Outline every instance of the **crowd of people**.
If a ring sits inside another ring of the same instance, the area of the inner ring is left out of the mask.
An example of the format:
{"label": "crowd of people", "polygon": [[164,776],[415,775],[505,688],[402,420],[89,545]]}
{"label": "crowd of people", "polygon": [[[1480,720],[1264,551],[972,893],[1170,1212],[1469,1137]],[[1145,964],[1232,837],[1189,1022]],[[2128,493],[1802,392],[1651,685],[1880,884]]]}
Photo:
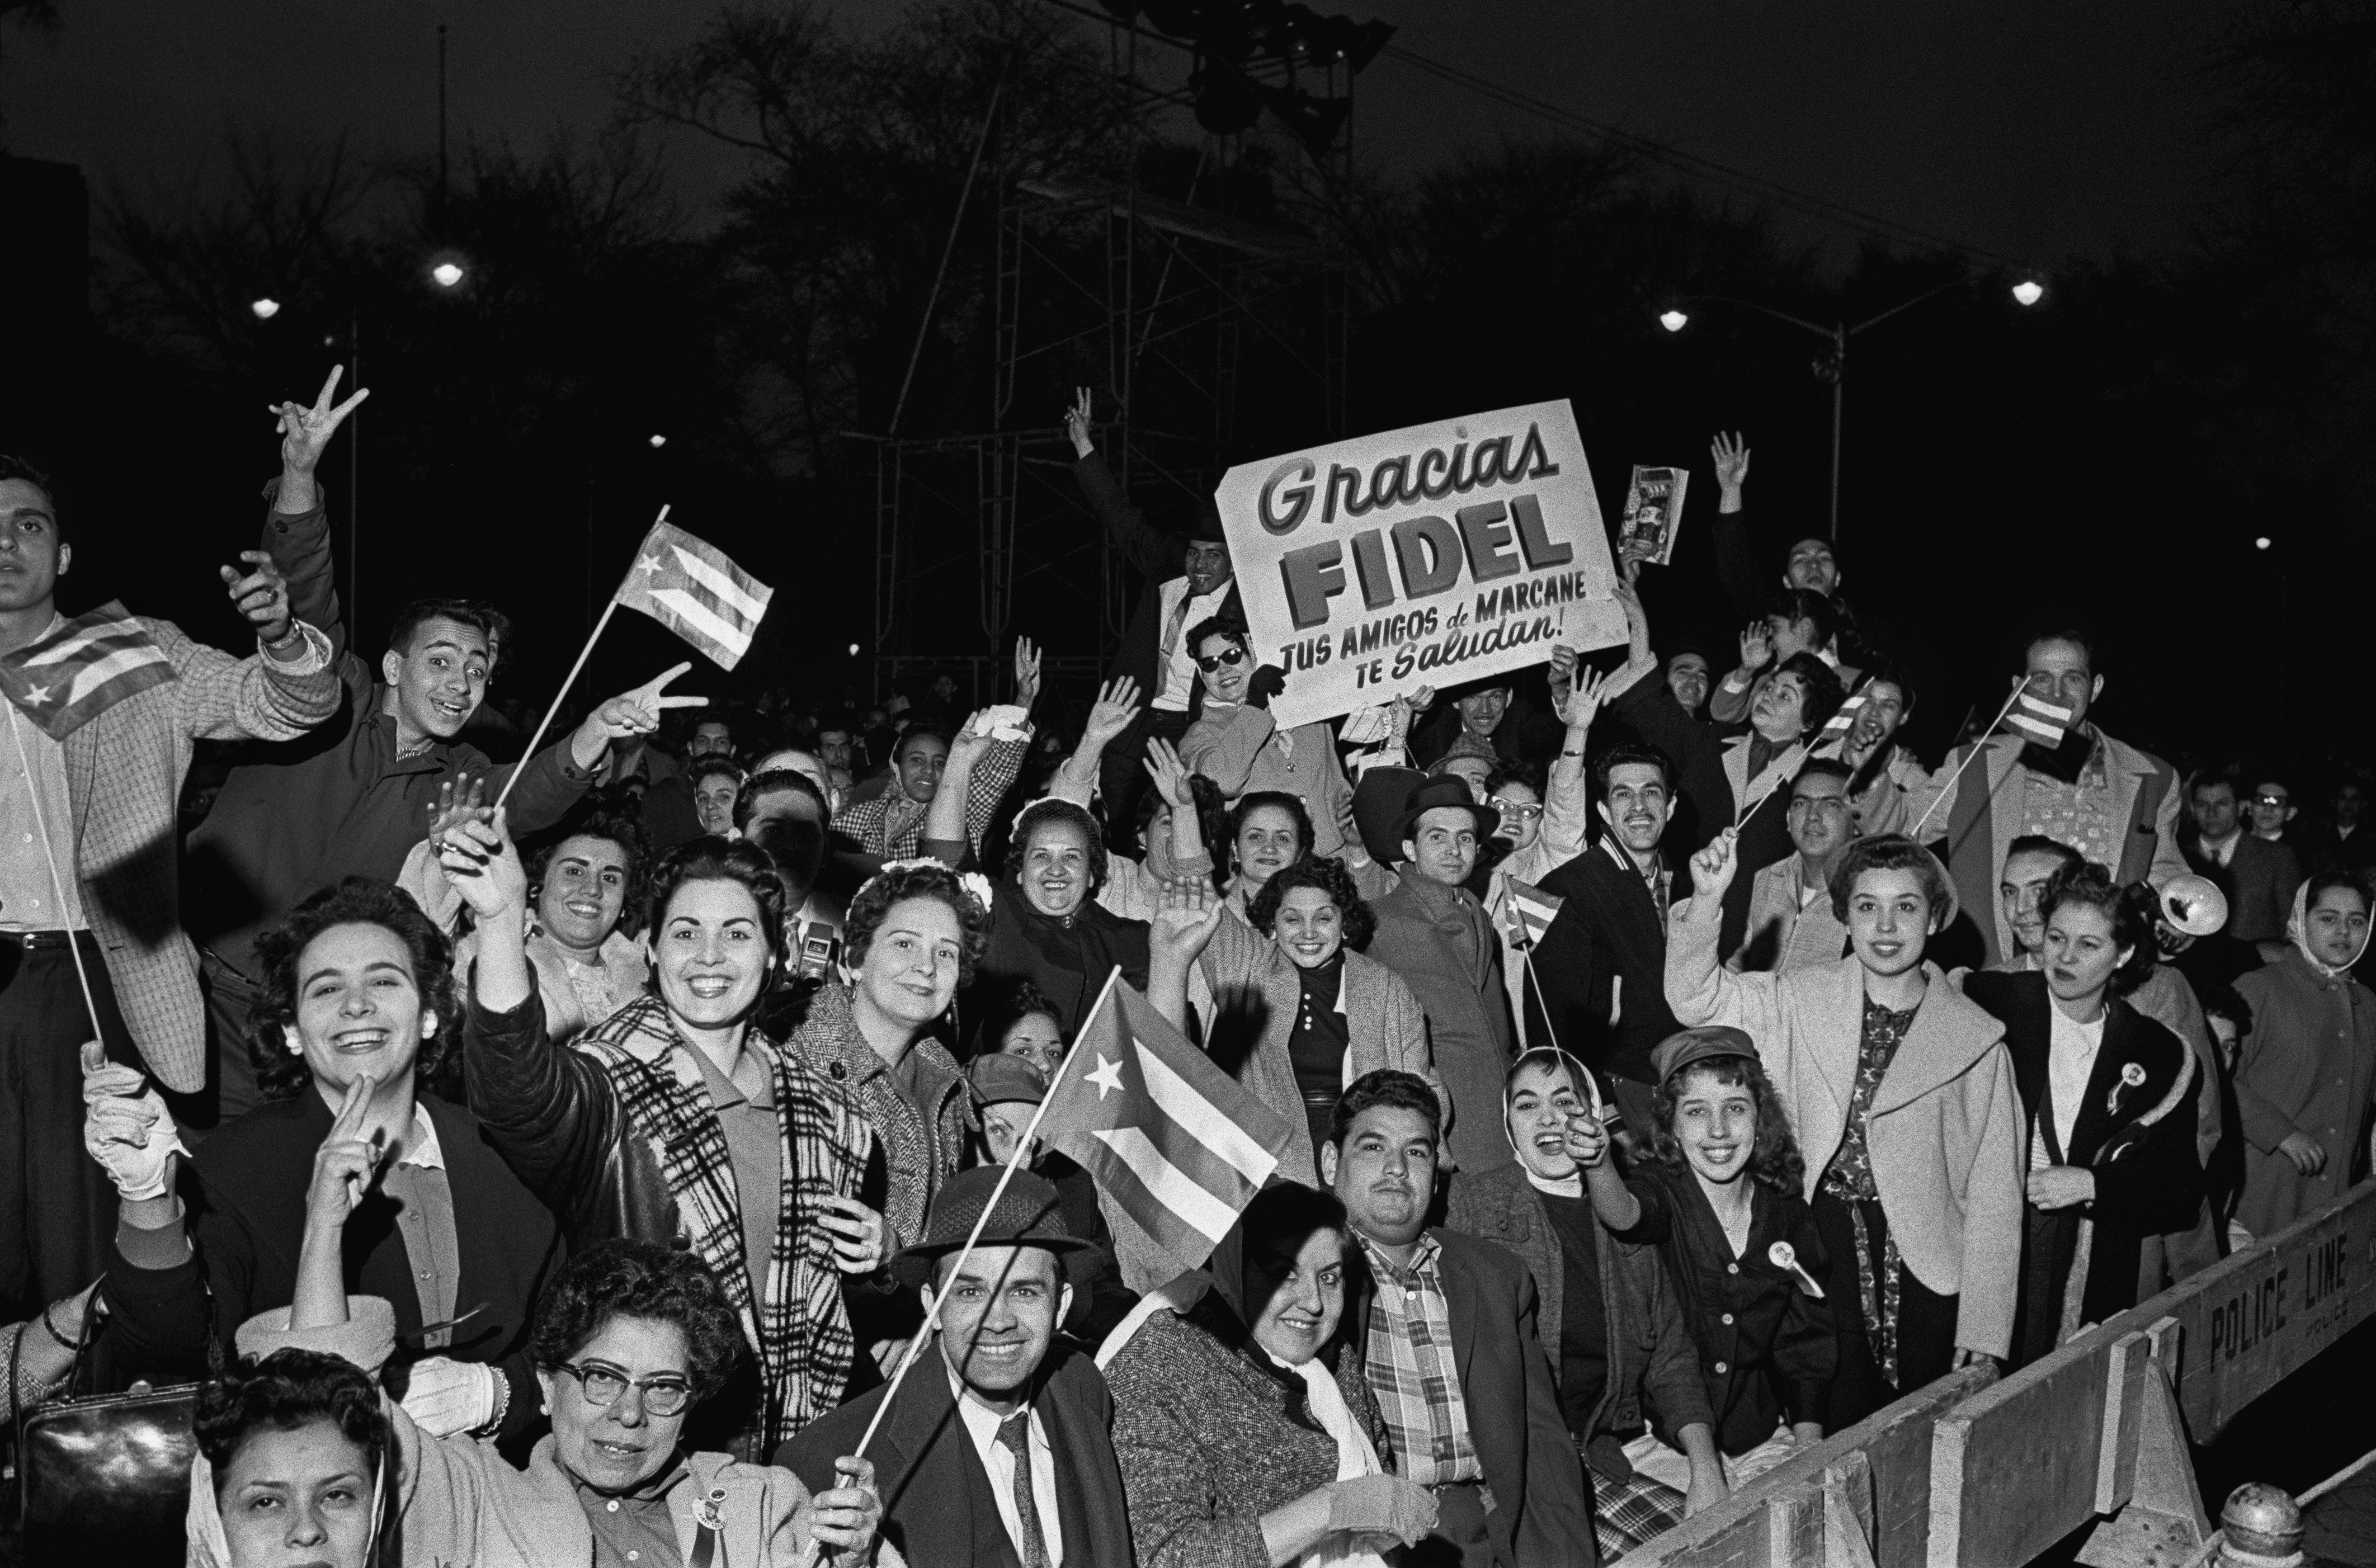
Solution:
{"label": "crowd of people", "polygon": [[[349,410],[287,403],[261,541],[220,575],[257,646],[234,654],[137,617],[155,673],[53,735],[13,683],[0,865],[0,1041],[9,1077],[0,1212],[7,1408],[33,1412],[69,1382],[196,1384],[191,1562],[1163,1564],[1586,1564],[1614,1559],[1819,1440],[1968,1363],[2014,1368],[2335,1196],[2369,1170],[2376,1000],[2364,984],[2375,849],[2357,778],[2306,813],[2285,778],[2165,762],[2098,726],[2105,676],[2084,628],[2041,631],[2007,683],[2065,717],[2058,732],[1981,729],[1929,766],[1901,738],[1918,693],[1820,538],[1760,570],[1746,523],[1748,447],[1717,440],[1719,613],[1745,623],[1735,665],[1654,637],[1635,559],[1621,563],[1626,648],[1389,704],[1364,744],[1270,715],[1288,681],[1247,633],[1218,514],[1145,517],[1102,461],[1087,394],[1068,415],[1083,498],[1146,583],[1110,677],[1069,724],[1021,641],[1005,700],[968,708],[949,679],[870,711],[802,693],[730,711],[651,682],[598,704],[531,755],[485,706],[513,623],[462,597],[412,604],[369,662],[340,619],[317,464]],[[1029,1126],[1114,971],[1289,1128],[1276,1173],[1210,1255],[1178,1256]],[[81,528],[41,472],[0,458],[0,661],[73,649],[55,596]]]}

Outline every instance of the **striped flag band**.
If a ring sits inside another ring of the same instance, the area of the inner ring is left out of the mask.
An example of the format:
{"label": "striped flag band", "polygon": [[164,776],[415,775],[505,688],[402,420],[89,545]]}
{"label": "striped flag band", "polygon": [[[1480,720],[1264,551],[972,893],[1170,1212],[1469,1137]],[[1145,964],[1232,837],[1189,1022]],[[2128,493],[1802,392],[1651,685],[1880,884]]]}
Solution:
{"label": "striped flag band", "polygon": [[31,720],[53,739],[61,740],[120,701],[176,678],[170,658],[120,602],[113,601],[65,623],[41,639],[0,659],[0,690]]}
{"label": "striped flag band", "polygon": [[1846,698],[1839,708],[1826,722],[1817,736],[1813,749],[1819,753],[1825,747],[1844,747],[1860,713],[1870,699],[1870,682],[1866,685]]}
{"label": "striped flag band", "polygon": [[652,616],[730,671],[747,651],[774,590],[740,568],[724,552],[663,520],[653,525],[616,596],[617,603]]}
{"label": "striped flag band", "polygon": [[1049,1097],[1040,1130],[1043,1142],[1089,1170],[1101,1192],[1123,1209],[1163,1249],[1192,1267],[1202,1263],[1277,1169],[1278,1157],[1294,1130],[1188,1042],[1133,988],[1116,981],[1084,1025],[1066,1071]]}
{"label": "striped flag band", "polygon": [[1526,946],[1532,946],[1541,942],[1564,903],[1564,897],[1512,878],[1505,883],[1510,909],[1516,919]]}
{"label": "striped flag band", "polygon": [[2003,721],[2035,743],[2049,748],[2060,747],[2075,717],[2073,709],[2044,701],[2025,689],[2017,695]]}

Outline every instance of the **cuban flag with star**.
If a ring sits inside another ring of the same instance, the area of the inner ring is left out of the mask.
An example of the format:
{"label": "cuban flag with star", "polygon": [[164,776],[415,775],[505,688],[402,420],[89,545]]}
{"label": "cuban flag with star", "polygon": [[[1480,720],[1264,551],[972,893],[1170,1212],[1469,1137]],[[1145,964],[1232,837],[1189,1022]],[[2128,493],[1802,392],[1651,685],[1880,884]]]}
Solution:
{"label": "cuban flag with star", "polygon": [[773,589],[742,570],[721,551],[662,520],[649,531],[616,596],[616,602],[653,617],[730,671],[745,653],[772,598]]}
{"label": "cuban flag with star", "polygon": [[113,601],[65,623],[30,645],[0,658],[0,692],[53,740],[62,740],[122,700],[177,678],[169,657],[120,602]]}

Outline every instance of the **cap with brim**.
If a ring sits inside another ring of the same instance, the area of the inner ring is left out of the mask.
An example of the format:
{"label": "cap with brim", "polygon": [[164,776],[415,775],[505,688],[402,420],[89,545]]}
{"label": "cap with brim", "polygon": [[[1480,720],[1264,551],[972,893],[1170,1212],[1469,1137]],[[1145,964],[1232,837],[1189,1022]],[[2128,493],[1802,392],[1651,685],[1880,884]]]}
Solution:
{"label": "cap with brim", "polygon": [[1756,1059],[1756,1049],[1749,1034],[1736,1028],[1726,1026],[1706,1026],[1683,1029],[1666,1038],[1651,1051],[1653,1067],[1662,1084],[1681,1071],[1704,1061],[1729,1058]]}
{"label": "cap with brim", "polygon": [[1420,817],[1430,811],[1441,809],[1462,809],[1471,816],[1480,839],[1491,836],[1500,826],[1500,812],[1476,802],[1465,781],[1454,776],[1428,779],[1412,791],[1393,829],[1396,860],[1404,859],[1400,845],[1410,839]]}
{"label": "cap with brim", "polygon": [[[1095,1242],[1072,1236],[1064,1221],[1057,1189],[1044,1178],[1019,1170],[1011,1177],[974,1243],[978,1247],[1034,1246],[1057,1253],[1072,1283],[1082,1284],[1093,1273],[1097,1260]],[[1004,1167],[981,1165],[951,1177],[932,1202],[922,1239],[894,1254],[889,1265],[895,1279],[912,1289],[929,1282],[934,1263],[942,1256],[961,1252],[984,1211]]]}
{"label": "cap with brim", "polygon": [[1040,1068],[1025,1057],[998,1053],[978,1056],[966,1067],[967,1079],[976,1103],[982,1106],[1012,1102],[1039,1103],[1045,1096],[1045,1078]]}

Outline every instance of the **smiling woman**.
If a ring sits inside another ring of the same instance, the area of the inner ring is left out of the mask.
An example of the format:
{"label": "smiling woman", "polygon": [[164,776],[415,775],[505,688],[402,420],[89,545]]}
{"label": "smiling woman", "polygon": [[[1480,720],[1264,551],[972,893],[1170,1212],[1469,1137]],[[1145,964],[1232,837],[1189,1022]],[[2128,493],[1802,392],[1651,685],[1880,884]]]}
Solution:
{"label": "smiling woman", "polygon": [[193,1162],[204,1202],[193,1225],[193,1254],[170,1179],[161,1196],[126,1200],[107,1293],[129,1361],[148,1376],[199,1374],[212,1336],[227,1347],[238,1323],[291,1301],[304,1227],[303,1198],[337,1105],[346,1107],[353,1136],[375,1151],[363,1181],[354,1240],[340,1254],[347,1289],[388,1297],[399,1333],[422,1351],[410,1364],[408,1400],[417,1420],[433,1431],[514,1431],[530,1423],[537,1402],[527,1337],[531,1307],[561,1253],[552,1217],[495,1155],[474,1115],[426,1090],[460,1021],[445,939],[411,900],[390,885],[352,878],[308,900],[258,942],[268,977],[253,1042],[267,1103],[214,1134]]}

